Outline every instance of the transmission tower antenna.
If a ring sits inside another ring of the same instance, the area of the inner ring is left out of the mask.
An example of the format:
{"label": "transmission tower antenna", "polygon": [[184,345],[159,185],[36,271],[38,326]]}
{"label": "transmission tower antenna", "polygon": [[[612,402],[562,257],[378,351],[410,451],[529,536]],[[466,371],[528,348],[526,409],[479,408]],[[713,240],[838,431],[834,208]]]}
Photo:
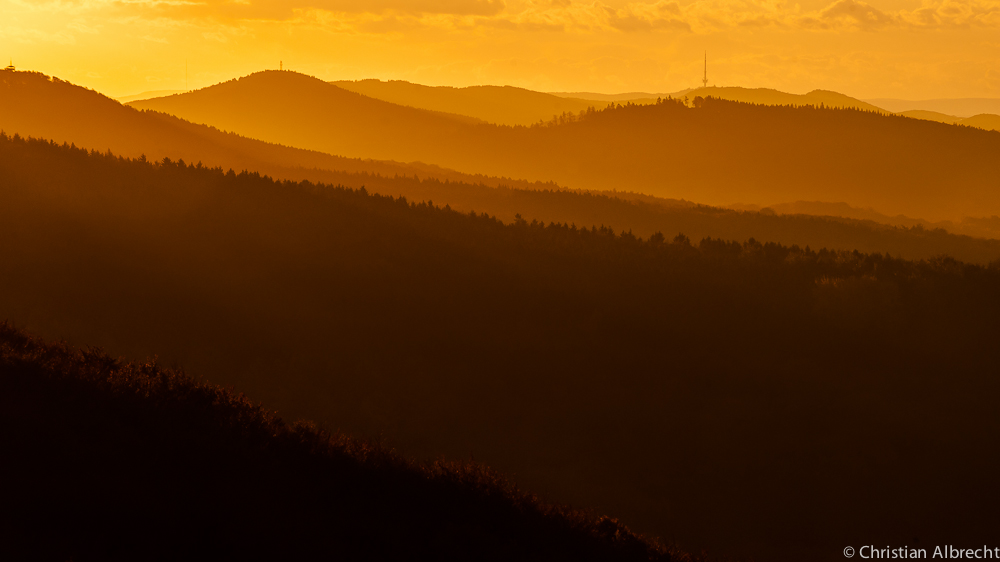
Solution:
{"label": "transmission tower antenna", "polygon": [[705,51],[704,69],[703,82],[703,87],[707,87],[707,51]]}

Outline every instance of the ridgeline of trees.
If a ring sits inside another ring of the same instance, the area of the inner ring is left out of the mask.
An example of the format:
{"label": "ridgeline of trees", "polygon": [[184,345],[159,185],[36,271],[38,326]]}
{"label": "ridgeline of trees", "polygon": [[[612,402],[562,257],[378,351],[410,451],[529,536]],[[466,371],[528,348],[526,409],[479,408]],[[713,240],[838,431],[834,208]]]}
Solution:
{"label": "ridgeline of trees", "polygon": [[555,502],[590,506],[685,549],[776,560],[836,560],[849,539],[884,544],[975,544],[1000,526],[996,402],[1000,383],[993,374],[1000,358],[1000,263],[980,267],[945,258],[917,262],[864,253],[658,234],[643,238],[606,228],[495,219],[359,190],[284,181],[170,161],[142,162],[44,142],[0,137],[0,316],[47,337],[102,346],[114,356],[159,357],[215,384],[232,385],[291,419],[305,418],[354,435],[378,435],[407,454],[427,458],[476,458]]}
{"label": "ridgeline of trees", "polygon": [[5,454],[0,554],[10,560],[167,560],[190,559],[237,560],[448,560],[683,561],[695,558],[636,536],[616,520],[542,502],[484,466],[468,462],[413,463],[379,444],[325,432],[306,422],[287,423],[240,394],[149,363],[124,363],[94,350],[81,351],[45,343],[0,322],[0,444]]}
{"label": "ridgeline of trees", "polygon": [[267,71],[189,93],[133,103],[135,107],[157,110],[261,139],[347,156],[430,162],[461,171],[555,182],[579,189],[602,190],[623,189],[717,205],[736,203],[768,204],[804,200],[840,202],[933,221],[1000,215],[1000,133],[848,108],[766,106],[696,97],[688,107],[679,100],[664,100],[652,105],[614,105],[598,111],[562,115],[547,126],[521,127],[464,124],[419,110],[368,98],[298,73]]}
{"label": "ridgeline of trees", "polygon": [[[772,212],[738,211],[646,196],[634,193],[590,193],[550,188],[521,189],[442,181],[435,178],[393,177],[332,173],[328,176],[339,184],[386,195],[401,196],[418,201],[433,201],[463,212],[486,212],[506,222],[512,222],[518,214],[526,218],[582,226],[609,225],[645,238],[657,232],[683,232],[696,240],[708,237],[745,240],[751,237],[791,245],[885,253],[908,259],[926,259],[947,255],[966,262],[987,264],[1000,258],[1000,240],[953,234],[922,221],[912,221],[912,226],[892,226],[871,220],[807,214],[776,214]],[[960,228],[991,234],[995,233],[996,219],[962,222]]]}

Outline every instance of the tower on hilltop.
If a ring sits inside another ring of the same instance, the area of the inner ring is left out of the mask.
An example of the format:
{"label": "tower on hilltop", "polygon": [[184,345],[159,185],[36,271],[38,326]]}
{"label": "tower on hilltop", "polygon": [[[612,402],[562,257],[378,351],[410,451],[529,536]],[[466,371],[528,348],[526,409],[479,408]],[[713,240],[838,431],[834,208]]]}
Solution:
{"label": "tower on hilltop", "polygon": [[15,71],[15,67],[12,62],[12,58],[11,58],[8,66],[4,68],[4,70],[11,71]]}
{"label": "tower on hilltop", "polygon": [[707,51],[705,51],[704,68],[703,83],[703,87],[707,87]]}

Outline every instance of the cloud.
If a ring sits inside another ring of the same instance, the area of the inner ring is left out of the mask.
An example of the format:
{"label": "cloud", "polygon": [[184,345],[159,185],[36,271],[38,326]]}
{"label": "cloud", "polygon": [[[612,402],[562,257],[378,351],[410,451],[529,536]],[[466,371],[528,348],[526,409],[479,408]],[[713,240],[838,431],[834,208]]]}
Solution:
{"label": "cloud", "polygon": [[1000,27],[1000,2],[984,2],[980,1],[958,2],[951,0],[945,0],[939,2],[926,4],[920,8],[907,12],[901,13],[901,17],[906,24],[912,27],[921,28],[956,29],[974,27]]}
{"label": "cloud", "polygon": [[366,33],[404,33],[421,26],[420,22],[414,18],[404,18],[393,16],[367,20],[359,22],[355,27],[359,30]]}
{"label": "cloud", "polygon": [[311,4],[299,7],[305,7],[323,9],[331,11],[349,13],[377,13],[392,12],[412,14],[441,14],[491,16],[496,15],[504,11],[506,5],[504,0],[313,0]]}
{"label": "cloud", "polygon": [[60,31],[53,33],[40,29],[9,26],[4,28],[0,28],[0,38],[12,41],[16,43],[29,45],[41,43],[52,43],[60,45],[72,45],[76,43],[75,36],[64,31]]}
{"label": "cloud", "polygon": [[824,25],[835,26],[841,25],[854,26],[867,30],[879,28],[894,24],[897,19],[860,0],[838,0],[819,12],[818,18]]}
{"label": "cloud", "polygon": [[608,25],[617,30],[629,32],[633,31],[676,30],[691,31],[691,25],[682,19],[683,14],[679,4],[675,2],[660,1],[654,4],[630,4],[623,8],[619,9],[604,7]]}
{"label": "cloud", "polygon": [[[24,10],[93,15],[105,18],[112,16],[140,18],[145,21],[164,20],[187,22],[202,28],[258,20],[316,24],[333,33],[400,34],[426,28],[459,33],[477,28],[498,33],[548,32],[671,33],[712,33],[734,29],[771,28],[804,32],[855,31],[870,32],[891,28],[919,30],[981,28],[1000,28],[1000,0],[926,0],[918,9],[884,11],[862,0],[835,0],[821,9],[804,11],[790,0],[697,0],[684,4],[674,0],[640,1],[609,5],[599,0],[50,0],[39,2],[6,0]],[[69,29],[92,34],[95,27],[86,27],[81,21]]]}
{"label": "cloud", "polygon": [[317,10],[346,14],[406,14],[411,15],[434,14],[447,14],[463,16],[494,16],[504,11],[506,5],[504,0],[276,0],[113,0],[107,3],[117,4],[121,9],[141,9],[204,16],[220,15],[248,19],[285,19],[300,11]]}

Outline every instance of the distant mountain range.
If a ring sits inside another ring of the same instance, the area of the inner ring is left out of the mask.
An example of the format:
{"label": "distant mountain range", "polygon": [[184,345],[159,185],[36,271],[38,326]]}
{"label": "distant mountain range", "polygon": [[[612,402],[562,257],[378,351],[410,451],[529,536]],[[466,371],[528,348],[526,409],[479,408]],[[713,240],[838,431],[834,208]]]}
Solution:
{"label": "distant mountain range", "polygon": [[690,90],[684,94],[690,98],[699,97],[712,97],[734,101],[766,105],[804,106],[809,105],[836,108],[853,108],[870,111],[885,112],[882,108],[876,106],[840,93],[824,90],[814,90],[806,94],[792,94],[764,88],[716,87],[707,87]]}
{"label": "distant mountain range", "polygon": [[577,99],[600,102],[605,104],[613,102],[618,103],[650,103],[658,98],[665,98],[670,96],[677,97],[683,96],[692,90],[683,90],[679,92],[658,94],[643,92],[633,92],[617,94],[608,94],[588,92],[552,92],[551,95],[564,98]]}
{"label": "distant mountain range", "polygon": [[[1000,129],[1000,108],[1000,100],[981,99],[971,100],[931,100],[927,102],[903,102],[899,100],[861,100],[832,91],[815,90],[805,94],[793,94],[765,88],[719,87],[696,88],[670,93],[633,92],[617,94],[605,94],[589,92],[564,92],[542,93],[509,86],[475,86],[463,88],[425,86],[403,81],[374,80],[335,81],[330,84],[374,98],[416,108],[456,113],[503,125],[529,125],[549,120],[566,112],[577,113],[591,107],[604,108],[608,103],[653,105],[657,99],[707,97],[767,105],[816,106],[857,109],[898,114],[909,117],[953,124],[959,124],[991,130]],[[954,108],[954,116],[926,109],[936,106]],[[980,111],[968,112],[979,107]]]}
{"label": "distant mountain range", "polygon": [[[210,126],[195,124],[164,113],[140,111],[85,88],[35,72],[7,72],[0,75],[0,104],[7,107],[18,107],[18,111],[0,112],[0,128],[6,132],[70,143],[101,151],[110,150],[117,155],[132,157],[146,156],[150,161],[167,157],[239,170],[252,170],[284,179],[339,182],[344,176],[330,175],[331,171],[389,176],[413,176],[432,177],[445,181],[460,181],[492,185],[527,186],[525,182],[460,173],[435,166],[416,163],[412,164],[343,157],[279,145],[221,131]],[[161,99],[172,100],[180,96],[172,95]]]}
{"label": "distant mountain range", "polygon": [[189,90],[155,90],[153,91],[148,91],[133,95],[114,98],[119,102],[124,104],[129,102],[160,97],[187,92]]}
{"label": "distant mountain range", "polygon": [[[131,103],[133,107],[159,111],[266,141],[352,157],[429,162],[463,172],[548,181],[579,189],[632,191],[717,205],[805,200],[840,201],[893,216],[899,214],[935,221],[1000,214],[1000,194],[995,190],[1000,174],[995,156],[1000,140],[995,133],[894,116],[832,91],[793,96],[772,91],[754,91],[756,101],[790,100],[781,106],[710,100],[696,108],[673,102],[649,105],[627,105],[579,115],[565,114],[541,127],[515,128],[461,122],[435,113],[367,97],[302,74],[269,70],[190,93]],[[734,96],[747,90],[709,89],[700,92]]]}
{"label": "distant mountain range", "polygon": [[[793,94],[765,88],[719,87],[696,88],[667,93],[632,92],[616,94],[588,92],[554,92],[544,93],[511,86],[431,87],[400,80],[366,79],[331,81],[333,85],[370,97],[401,105],[470,117],[476,120],[505,125],[531,125],[567,113],[578,113],[592,107],[600,108],[610,103],[653,104],[657,99],[711,96],[729,100],[770,105],[823,105],[829,107],[847,107],[898,114],[908,117],[1000,131],[1000,98],[967,98],[922,100],[918,101],[887,98],[862,100],[827,90],[815,90],[805,94]],[[115,99],[124,104],[184,93],[186,90],[154,90]]]}
{"label": "distant mountain range", "polygon": [[959,117],[926,110],[910,110],[908,111],[900,112],[899,115],[913,118],[966,126],[989,130],[1000,130],[1000,115],[992,114],[981,114],[966,118]]}
{"label": "distant mountain range", "polygon": [[864,100],[888,111],[900,113],[917,110],[930,111],[965,118],[981,114],[1000,114],[1000,98],[966,98],[921,100],[917,101],[886,98]]}
{"label": "distant mountain range", "polygon": [[373,98],[401,105],[423,109],[467,115],[487,122],[505,125],[530,125],[567,112],[576,114],[595,105],[591,100],[565,98],[554,95],[508,86],[475,86],[462,88],[425,86],[403,81],[360,80],[356,81],[335,81],[330,83],[341,88]]}
{"label": "distant mountain range", "polygon": [[255,171],[283,179],[301,179],[343,185],[420,201],[431,200],[464,212],[486,212],[508,222],[520,214],[527,218],[587,225],[610,225],[645,237],[657,232],[682,232],[697,240],[707,236],[741,239],[754,238],[804,246],[882,251],[914,260],[946,253],[969,262],[987,263],[1000,257],[998,242],[951,235],[934,229],[986,238],[1000,238],[998,220],[986,218],[944,223],[906,217],[894,217],[841,204],[825,203],[770,205],[770,210],[759,205],[738,205],[739,211],[715,208],[676,199],[659,198],[630,191],[587,192],[566,190],[553,183],[536,183],[494,176],[464,174],[434,165],[345,158],[257,141],[159,113],[143,112],[118,104],[93,91],[33,73],[7,74],[6,88],[0,89],[0,103],[22,110],[0,115],[0,128],[11,134],[30,135],[135,157],[144,154],[149,160],[172,159]]}
{"label": "distant mountain range", "polygon": [[902,215],[890,216],[880,213],[872,209],[864,209],[853,207],[844,202],[795,201],[763,206],[757,205],[735,204],[727,207],[735,210],[762,212],[766,214],[772,212],[778,215],[804,215],[834,217],[840,217],[908,228],[929,229],[943,229],[949,232],[971,236],[1000,239],[1000,217],[995,216],[979,218],[966,217],[960,222],[946,221],[932,222]]}

